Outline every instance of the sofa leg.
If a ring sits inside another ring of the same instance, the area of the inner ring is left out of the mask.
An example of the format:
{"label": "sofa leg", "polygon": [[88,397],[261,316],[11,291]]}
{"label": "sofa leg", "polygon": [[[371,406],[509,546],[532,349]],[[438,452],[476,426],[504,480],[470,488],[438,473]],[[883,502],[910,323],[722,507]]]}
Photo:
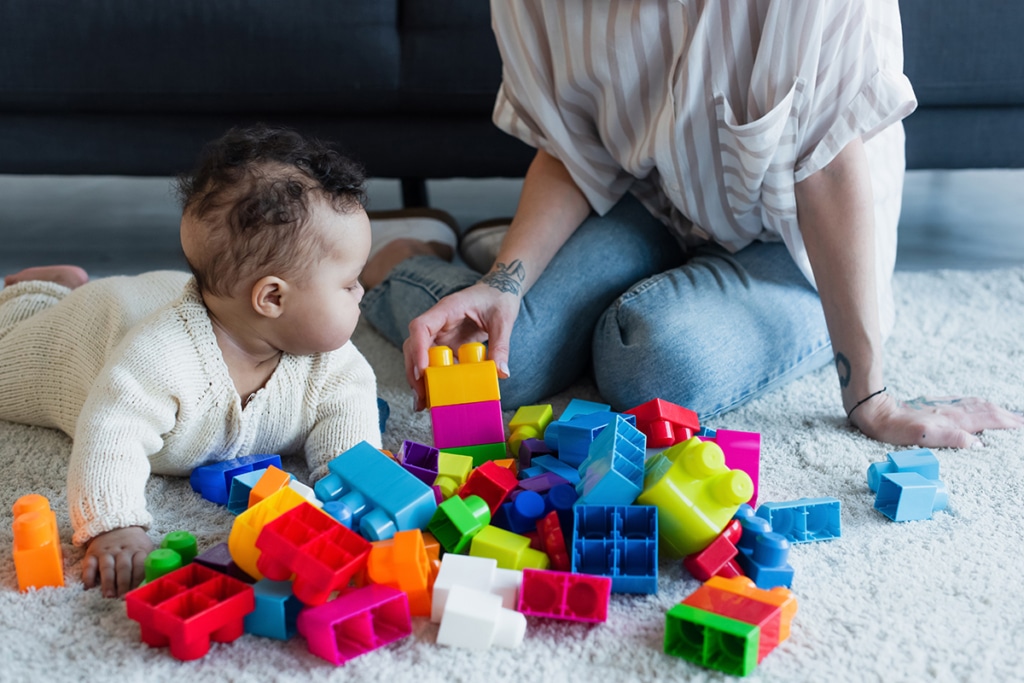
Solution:
{"label": "sofa leg", "polygon": [[406,177],[401,179],[402,201],[405,208],[425,207],[429,206],[429,202],[425,178],[413,177]]}

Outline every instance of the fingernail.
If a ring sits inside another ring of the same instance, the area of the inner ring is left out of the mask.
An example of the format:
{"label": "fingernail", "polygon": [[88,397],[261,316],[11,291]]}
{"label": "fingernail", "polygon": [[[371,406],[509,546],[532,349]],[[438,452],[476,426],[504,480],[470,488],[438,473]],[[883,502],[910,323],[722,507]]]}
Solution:
{"label": "fingernail", "polygon": [[984,448],[984,446],[983,442],[979,439],[973,442],[970,447],[972,449],[977,449]]}
{"label": "fingernail", "polygon": [[421,379],[421,373],[420,369],[418,366],[414,367],[414,377],[417,382]]}
{"label": "fingernail", "polygon": [[506,378],[510,376],[509,369],[507,363],[503,361],[497,364],[498,369]]}

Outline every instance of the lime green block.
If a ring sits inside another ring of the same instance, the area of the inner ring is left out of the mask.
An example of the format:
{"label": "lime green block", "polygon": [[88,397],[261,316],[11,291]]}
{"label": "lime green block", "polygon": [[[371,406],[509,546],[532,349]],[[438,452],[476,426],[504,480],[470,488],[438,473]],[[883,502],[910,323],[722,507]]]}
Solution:
{"label": "lime green block", "polygon": [[543,439],[544,431],[553,418],[553,410],[550,404],[545,405],[523,406],[518,409],[508,424],[508,428],[510,435],[508,441],[510,452],[514,455],[518,454],[521,442],[530,438]]}
{"label": "lime green block", "polygon": [[738,676],[746,676],[757,667],[760,636],[760,627],[679,603],[667,612],[666,619],[664,652],[707,668]]}
{"label": "lime green block", "polygon": [[458,490],[466,481],[474,466],[473,459],[470,455],[462,455],[445,451],[441,451],[438,456],[438,474],[434,484],[441,489],[443,497],[447,499],[456,494]]}
{"label": "lime green block", "polygon": [[162,541],[160,548],[175,550],[181,558],[182,565],[187,565],[198,555],[196,538],[190,532],[178,530],[168,533]]}
{"label": "lime green block", "polygon": [[489,524],[491,516],[488,503],[478,496],[472,495],[465,499],[455,496],[444,501],[438,506],[428,524],[427,528],[447,552],[462,553],[477,534]]}
{"label": "lime green block", "polygon": [[478,467],[487,461],[498,460],[506,458],[506,446],[505,442],[498,442],[498,443],[459,447],[445,449],[445,452],[462,455],[467,455],[473,457],[473,468]]}
{"label": "lime green block", "polygon": [[753,482],[745,472],[727,468],[721,447],[711,442],[702,442],[695,437],[672,447],[648,460],[645,466],[644,489],[635,501],[635,505],[653,505],[657,507],[659,535],[665,551],[678,556],[685,556],[704,549],[715,539],[734,516],[740,504],[747,502],[753,494]]}
{"label": "lime green block", "polygon": [[499,568],[521,570],[525,568],[546,569],[550,566],[549,557],[544,553],[530,548],[530,539],[500,528],[488,525],[473,537],[470,552],[471,556],[496,559]]}
{"label": "lime green block", "polygon": [[144,563],[145,575],[145,582],[149,583],[182,567],[183,566],[182,557],[174,550],[167,548],[159,548],[150,552],[147,556]]}

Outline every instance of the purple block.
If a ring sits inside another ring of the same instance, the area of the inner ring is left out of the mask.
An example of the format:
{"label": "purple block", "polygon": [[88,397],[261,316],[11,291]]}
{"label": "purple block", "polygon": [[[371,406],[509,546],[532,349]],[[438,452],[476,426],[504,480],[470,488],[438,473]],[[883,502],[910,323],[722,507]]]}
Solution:
{"label": "purple block", "polygon": [[438,473],[438,459],[439,453],[438,449],[433,447],[405,439],[397,455],[398,462],[407,470],[429,486],[433,485]]}
{"label": "purple block", "polygon": [[522,441],[520,445],[518,456],[518,470],[521,472],[530,468],[532,464],[532,458],[537,456],[546,455],[552,455],[556,452],[550,448],[542,439],[531,438]]}
{"label": "purple block", "polygon": [[210,569],[251,584],[255,583],[255,579],[242,570],[232,559],[227,543],[221,543],[212,547],[195,557],[193,561]]}
{"label": "purple block", "polygon": [[506,440],[500,400],[434,407],[430,409],[434,436],[434,446],[439,449],[454,448],[487,444],[501,443]]}
{"label": "purple block", "polygon": [[561,476],[552,472],[546,472],[536,476],[521,480],[518,485],[521,489],[528,490],[543,494],[556,486],[563,484],[571,484],[568,480]]}

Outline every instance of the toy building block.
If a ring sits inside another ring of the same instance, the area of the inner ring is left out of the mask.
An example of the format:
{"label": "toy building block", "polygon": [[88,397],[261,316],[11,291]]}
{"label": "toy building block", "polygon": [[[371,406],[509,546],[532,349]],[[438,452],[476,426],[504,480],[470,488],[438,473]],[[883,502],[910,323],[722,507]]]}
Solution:
{"label": "toy building block", "polygon": [[294,477],[290,474],[274,466],[270,466],[264,470],[262,475],[253,487],[250,493],[247,508],[251,507],[264,500],[274,493],[290,484]]}
{"label": "toy building block", "polygon": [[234,562],[231,556],[228,544],[224,542],[211,547],[194,558],[194,562],[210,569],[247,583],[254,583],[255,579],[249,575]]}
{"label": "toy building block", "polygon": [[530,438],[522,441],[513,453],[517,454],[517,468],[519,472],[529,469],[532,465],[532,458],[544,455],[552,455],[556,452],[548,446],[542,439]]}
{"label": "toy building block", "polygon": [[761,437],[759,433],[724,429],[718,429],[709,437],[701,437],[701,440],[714,442],[722,449],[725,459],[725,466],[730,469],[738,469],[747,473],[751,479],[753,486],[753,492],[748,502],[752,507],[756,507],[757,503],[760,463],[760,449]]}
{"label": "toy building block", "polygon": [[756,626],[760,629],[759,645],[757,659],[759,664],[780,642],[781,623],[783,615],[781,607],[752,599],[737,593],[705,584],[683,600],[683,604]]}
{"label": "toy building block", "polygon": [[431,620],[435,623],[440,623],[448,595],[453,586],[462,585],[499,596],[502,606],[508,609],[515,609],[522,582],[522,571],[498,568],[497,560],[491,558],[477,557],[447,553],[442,560],[440,568],[432,588]]}
{"label": "toy building block", "polygon": [[706,581],[705,585],[737,594],[747,599],[764,603],[780,609],[779,643],[789,638],[792,621],[798,609],[798,603],[790,590],[784,587],[775,587],[769,590],[760,589],[747,576],[727,577],[715,576]]}
{"label": "toy building block", "polygon": [[646,436],[648,448],[664,448],[687,440],[693,437],[700,427],[699,419],[697,413],[691,410],[659,398],[658,397],[624,412],[636,416],[636,428]]}
{"label": "toy building block", "polygon": [[209,651],[210,642],[232,642],[244,633],[244,617],[255,608],[254,592],[250,585],[194,562],[129,592],[125,597],[127,616],[140,624],[142,641],[153,647],[170,646],[170,654],[179,660],[186,661],[201,658]]}
{"label": "toy building block", "polygon": [[508,424],[509,434],[508,440],[509,452],[518,456],[523,441],[532,440],[536,441],[542,439],[546,428],[553,419],[553,410],[551,404],[524,406],[519,407]]}
{"label": "toy building block", "polygon": [[948,494],[944,483],[938,480],[926,478],[916,472],[895,472],[882,475],[880,481],[874,505],[875,509],[894,521],[898,522],[930,519],[933,513],[945,509],[948,503]]}
{"label": "toy building block", "polygon": [[657,506],[661,539],[664,549],[671,554],[684,557],[704,549],[718,536],[735,514],[740,504],[749,500],[753,492],[752,480],[743,470],[729,470],[725,464],[723,451],[716,443],[704,442],[694,437],[651,458],[646,462],[644,489],[637,499],[637,504]]}
{"label": "toy building block", "polygon": [[476,557],[488,557],[497,560],[499,569],[520,570],[527,568],[547,569],[550,565],[550,561],[547,555],[530,547],[530,539],[524,536],[507,531],[494,526],[488,525],[478,532],[472,539],[470,545],[470,555]]}
{"label": "toy building block", "polygon": [[263,476],[268,469],[253,470],[236,475],[231,481],[229,488],[228,500],[226,504],[228,511],[232,514],[237,515],[249,508],[249,502],[252,490]]}
{"label": "toy building block", "polygon": [[161,548],[173,550],[181,557],[183,565],[190,563],[195,559],[198,553],[198,548],[195,536],[188,531],[178,530],[166,534],[162,540],[160,546]]}
{"label": "toy building block", "polygon": [[595,440],[608,426],[613,425],[620,419],[624,420],[635,429],[636,416],[605,411],[578,416],[567,422],[563,422],[559,430],[559,437],[558,459],[562,462],[571,466],[579,468],[588,455],[591,446]]}
{"label": "toy building block", "polygon": [[742,534],[742,527],[739,519],[734,519],[729,523],[718,537],[704,549],[696,553],[686,556],[683,560],[684,567],[697,579],[705,582],[713,576],[733,577],[742,575],[742,570],[736,560],[739,553],[737,546]]}
{"label": "toy building block", "polygon": [[611,577],[613,593],[657,593],[658,559],[658,514],[654,506],[597,506],[579,505],[574,508],[575,516],[572,545],[572,572]]}
{"label": "toy building block", "polygon": [[262,579],[253,585],[255,604],[254,611],[244,617],[244,632],[254,635],[279,640],[287,640],[295,635],[297,618],[304,606],[294,595],[289,581],[273,581],[269,579]]}
{"label": "toy building block", "polygon": [[768,521],[762,517],[755,516],[749,505],[743,504],[736,513],[742,527],[742,534],[737,546],[739,553],[736,559],[744,574],[752,580],[759,588],[766,589],[778,586],[791,587],[794,571],[788,563],[790,544],[782,534],[774,533]]}
{"label": "toy building block", "polygon": [[400,465],[364,441],[346,451],[328,463],[330,474],[318,481],[314,488],[317,498],[324,502],[337,501],[339,509],[351,511],[351,527],[370,540],[383,540],[392,537],[396,531],[425,528],[437,506],[434,491]]}
{"label": "toy building block", "polygon": [[493,443],[468,446],[452,447],[444,449],[447,452],[471,457],[473,461],[473,467],[478,467],[487,462],[504,459],[507,454],[505,441],[500,441]]}
{"label": "toy building block", "polygon": [[565,484],[553,487],[545,494],[546,512],[554,511],[558,517],[567,546],[571,544],[572,536],[575,520],[573,509],[578,499],[574,486]]}
{"label": "toy building block", "polygon": [[760,630],[758,626],[716,614],[682,603],[671,608],[666,615],[664,650],[666,654],[682,658],[703,667],[720,671],[730,675],[744,676],[756,669],[760,647]]}
{"label": "toy building block", "polygon": [[437,476],[433,484],[441,489],[444,498],[447,499],[455,495],[468,478],[474,466],[472,457],[443,451],[438,454]]}
{"label": "toy building block", "polygon": [[257,565],[258,558],[261,552],[256,546],[256,542],[266,524],[306,501],[300,495],[290,488],[285,487],[259,504],[247,510],[236,517],[228,538],[228,546],[233,562],[244,572],[255,580],[264,578]]}
{"label": "toy building block", "polygon": [[536,470],[535,472],[531,472],[527,478],[531,478],[546,473],[551,473],[560,476],[571,484],[575,485],[579,483],[581,479],[579,472],[576,467],[571,466],[550,455],[545,455],[533,458],[530,470]]}
{"label": "toy building block", "polygon": [[[545,494],[554,487],[563,484],[568,485],[569,481],[559,475],[549,472],[545,472],[539,475],[520,480],[518,484],[519,489],[533,491],[541,494]],[[570,486],[573,490],[575,500],[575,489]]]}
{"label": "toy building block", "polygon": [[571,558],[567,546],[563,529],[557,512],[553,510],[536,523],[536,528],[538,537],[539,549],[549,557],[552,569],[565,572],[571,571],[572,565]]}
{"label": "toy building block", "polygon": [[495,526],[520,534],[524,534],[534,531],[539,520],[545,515],[545,502],[543,497],[535,491],[519,491],[512,500],[501,505],[491,522]]}
{"label": "toy building block", "polygon": [[711,428],[706,426],[702,426],[694,435],[704,440],[712,440],[716,437],[717,430]]}
{"label": "toy building block", "polygon": [[781,534],[791,543],[801,543],[834,539],[841,537],[841,504],[838,498],[827,497],[825,498],[804,498],[792,501],[764,503],[757,508],[757,516],[767,519],[773,532]]}
{"label": "toy building block", "polygon": [[423,482],[429,486],[433,485],[438,476],[439,460],[439,452],[437,448],[409,440],[405,440],[399,450],[396,459],[403,467]]}
{"label": "toy building block", "polygon": [[488,444],[505,441],[505,432],[501,404],[498,400],[470,403],[436,406],[430,408],[430,413],[435,446],[440,449],[445,449]]}
{"label": "toy building block", "polygon": [[223,505],[227,504],[232,479],[236,476],[255,470],[265,469],[271,465],[281,468],[281,460],[279,455],[256,454],[203,466],[193,469],[190,475],[190,484],[193,490],[200,494],[204,499]]}
{"label": "toy building block", "polygon": [[407,595],[394,587],[371,584],[345,593],[337,598],[319,606],[303,610],[297,617],[297,630],[306,640],[310,652],[336,665],[341,665],[353,658],[409,636],[412,631]]}
{"label": "toy building block", "polygon": [[422,532],[417,529],[396,533],[392,539],[375,542],[367,560],[367,573],[369,580],[376,584],[394,587],[404,592],[408,596],[410,616],[430,616],[431,612],[430,574],[431,568]]}
{"label": "toy building block", "polygon": [[499,596],[462,585],[453,585],[448,594],[437,635],[437,644],[487,651],[492,645],[512,649],[518,648],[524,638],[526,627],[526,617],[519,612],[503,607]]}
{"label": "toy building block", "polygon": [[172,549],[166,548],[157,548],[152,551],[146,556],[144,564],[144,582],[151,582],[184,566],[182,557],[179,553]]}
{"label": "toy building block", "polygon": [[261,552],[257,559],[257,568],[265,578],[281,581],[294,577],[292,590],[297,598],[307,605],[319,605],[326,601],[333,592],[345,588],[351,579],[365,564],[371,548],[369,542],[310,504],[304,502],[266,524],[256,540],[256,546]]}
{"label": "toy building block", "polygon": [[462,553],[468,548],[474,536],[490,523],[491,517],[489,506],[480,496],[471,495],[464,498],[454,496],[440,504],[426,527],[436,538],[447,553]]}
{"label": "toy building block", "polygon": [[544,442],[552,449],[557,452],[560,448],[559,443],[561,426],[579,416],[600,412],[608,412],[611,408],[609,404],[593,402],[575,398],[570,401],[557,419],[550,422],[544,432]]}
{"label": "toy building block", "polygon": [[458,364],[454,364],[453,351],[448,346],[433,346],[428,351],[429,365],[423,372],[428,407],[434,407],[500,400],[496,363],[486,359],[486,348],[482,343],[474,342],[461,345],[458,350]]}
{"label": "toy building block", "polygon": [[523,582],[517,610],[525,615],[572,621],[598,623],[606,621],[611,589],[611,578],[556,571],[525,569],[523,573]]}
{"label": "toy building block", "polygon": [[934,480],[939,480],[939,461],[931,450],[926,448],[887,453],[887,461],[872,464],[868,469],[867,476],[867,482],[871,492],[877,492],[883,474],[906,472],[915,472],[927,479]]}
{"label": "toy building block", "polygon": [[631,505],[640,493],[643,486],[646,437],[626,420],[619,416],[598,435],[590,446],[589,453],[579,466],[581,481],[575,486],[579,496],[578,505]]}
{"label": "toy building block", "polygon": [[488,504],[492,517],[496,514],[498,509],[518,484],[515,474],[509,470],[489,461],[473,470],[465,483],[460,490],[458,495],[464,498],[474,494],[485,500]]}
{"label": "toy building block", "polygon": [[47,498],[38,494],[28,494],[18,498],[13,507],[13,559],[20,591],[51,586],[64,586],[63,557],[55,513],[51,509]]}

